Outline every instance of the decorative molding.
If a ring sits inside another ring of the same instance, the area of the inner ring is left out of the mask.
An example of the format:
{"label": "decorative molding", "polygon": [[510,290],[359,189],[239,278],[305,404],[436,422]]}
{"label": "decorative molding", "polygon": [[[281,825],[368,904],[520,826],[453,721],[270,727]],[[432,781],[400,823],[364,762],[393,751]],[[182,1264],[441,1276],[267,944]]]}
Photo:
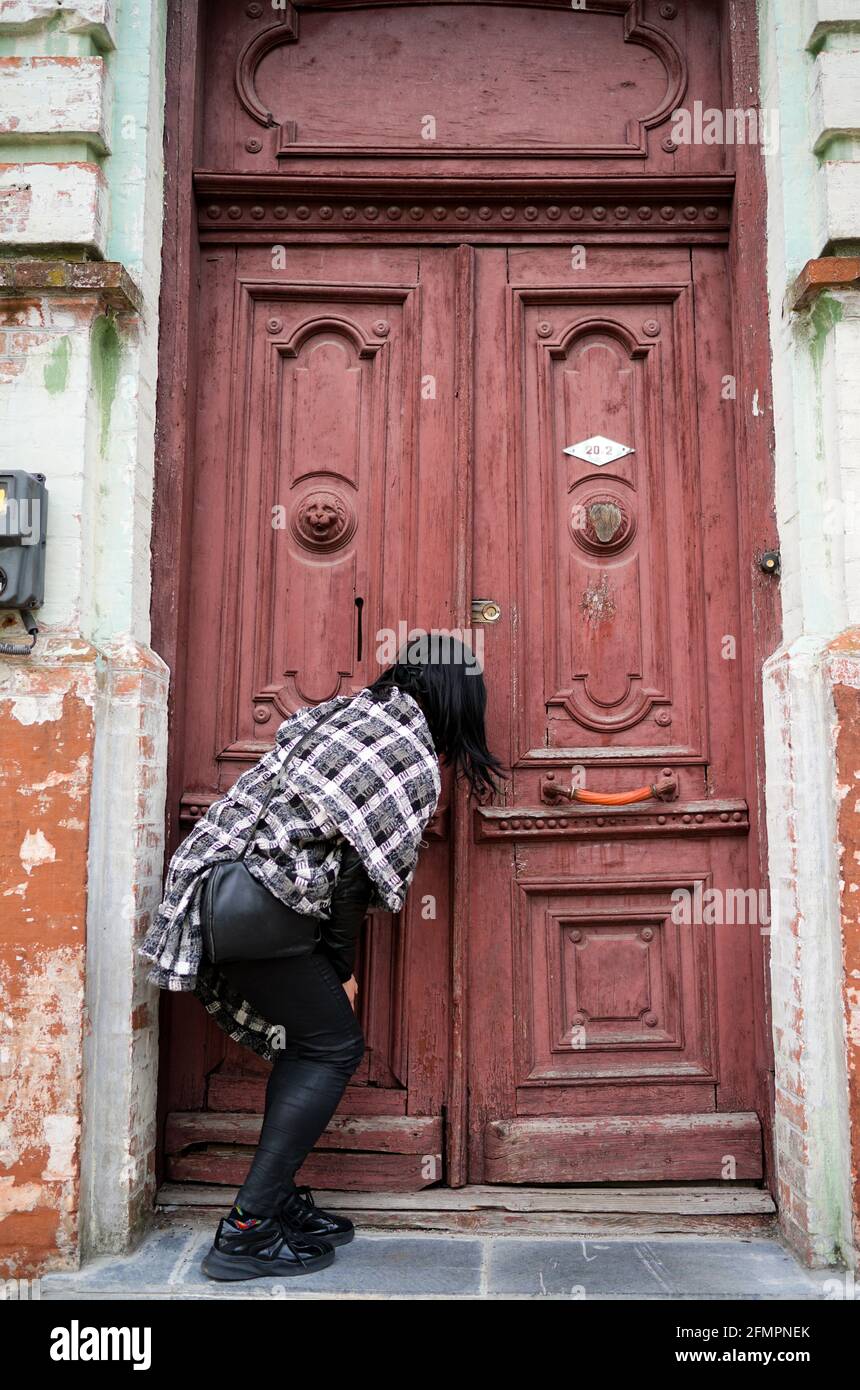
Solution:
{"label": "decorative molding", "polygon": [[140,290],[122,263],[113,261],[37,260],[10,258],[0,260],[0,295],[7,298],[19,295],[31,297],[35,294],[58,294],[97,298],[101,304],[120,313],[140,313],[142,306],[142,298]]}
{"label": "decorative molding", "polygon": [[586,806],[548,812],[545,807],[479,807],[475,809],[475,838],[480,841],[504,839],[600,839],[727,834],[744,835],[749,834],[749,812],[747,802],[740,800],[716,800],[605,809]]}
{"label": "decorative molding", "polygon": [[[298,358],[300,348],[309,337],[327,332],[342,335],[354,344],[358,358],[373,358],[383,345],[390,331],[390,327],[385,320],[377,320],[372,327],[378,339],[369,338],[355,322],[343,316],[329,315],[321,317],[313,315],[297,326],[289,340],[278,346],[278,350],[284,357]],[[334,294],[326,287],[326,294],[319,297],[344,299],[344,292],[339,288]],[[272,320],[270,331],[274,335],[281,331],[282,325],[279,320]]]}
{"label": "decorative molding", "polygon": [[860,256],[846,257],[827,257],[809,260],[794,282],[788,296],[790,308],[795,311],[806,310],[821,293],[830,290],[860,290]]}
{"label": "decorative molding", "polygon": [[565,747],[548,747],[544,745],[526,750],[513,764],[514,768],[531,769],[561,768],[569,771],[573,765],[585,764],[590,767],[640,767],[670,762],[696,767],[706,767],[709,758],[701,751],[687,746],[650,747],[644,746],[599,747],[595,746]]}
{"label": "decorative molding", "polygon": [[[631,330],[615,318],[605,316],[579,320],[563,330],[562,334],[554,341],[545,341],[543,345],[552,359],[564,362],[579,339],[601,334],[614,339],[627,354],[630,359],[646,357],[656,347],[652,341],[639,341]],[[611,306],[623,301],[624,290],[618,291],[613,290],[610,295],[600,294]],[[660,297],[661,302],[672,302],[677,296],[679,291],[674,289],[668,301],[662,293],[663,286],[656,293],[649,291],[647,296],[652,300]],[[537,301],[524,291],[520,293],[524,304]],[[631,288],[635,298],[644,298],[644,291],[636,287]],[[558,297],[557,293],[551,302],[556,303]]]}
{"label": "decorative molding", "polygon": [[206,793],[184,792],[180,800],[179,823],[186,830],[200,819],[214,802],[220,799],[222,793]]}
{"label": "decorative molding", "polygon": [[[674,891],[684,888],[693,900],[713,884],[710,870],[698,871],[682,870],[679,876],[657,874],[584,876],[563,874],[518,877],[515,886],[513,928],[516,936],[515,1013],[524,1023],[517,1044],[517,1087],[605,1079],[614,1082],[713,1079],[717,1053],[713,982],[717,974],[713,931],[699,930],[673,919]],[[629,974],[617,998],[629,1005],[618,1010],[604,995],[602,1007],[588,1009],[589,995],[596,1006],[605,969],[612,978],[617,963],[623,976],[633,968],[638,974],[637,1007],[630,1007]],[[594,948],[601,952],[603,968],[591,973],[581,967]],[[586,1036],[573,1039],[570,1027],[586,1027]],[[634,942],[636,965],[632,965],[627,951]]]}
{"label": "decorative molding", "polygon": [[[179,822],[186,833],[208,810],[217,801],[226,795],[226,791],[218,792],[207,791],[203,792],[186,791],[181,794],[179,816]],[[437,808],[424,830],[424,838],[442,842],[448,838],[450,826],[450,809],[447,803]],[[246,760],[250,763],[256,762],[263,754],[272,750],[274,744],[248,746]]]}
{"label": "decorative molding", "polygon": [[[277,157],[338,157],[383,156],[390,159],[416,157],[437,159],[584,158],[647,157],[646,131],[663,124],[677,107],[686,91],[688,78],[685,56],[674,39],[662,28],[644,19],[643,0],[588,0],[588,12],[623,16],[623,42],[645,47],[657,57],[666,72],[666,91],[654,111],[627,120],[627,143],[601,146],[563,147],[454,146],[430,148],[425,144],[410,148],[382,146],[361,149],[350,146],[318,144],[300,146],[297,120],[290,117],[281,118],[271,111],[258,92],[256,81],[260,64],[274,50],[286,44],[299,42],[299,10],[344,11],[351,9],[384,9],[403,4],[405,0],[299,0],[295,5],[287,0],[286,8],[275,23],[251,36],[237,56],[233,83],[242,108],[255,122],[267,128],[280,127]],[[476,7],[483,6],[570,11],[570,0],[469,0]],[[424,0],[411,0],[416,8]]]}
{"label": "decorative molding", "polygon": [[465,180],[434,186],[424,179],[382,180],[331,179],[302,181],[301,192],[291,192],[292,185],[279,176],[235,175],[201,172],[195,177],[201,233],[216,233],[219,240],[306,230],[390,234],[395,227],[398,233],[515,234],[553,231],[565,236],[590,232],[629,236],[642,234],[725,235],[731,222],[732,178],[582,181],[570,180]]}
{"label": "decorative molding", "polygon": [[288,1],[286,7],[275,24],[254,35],[246,44],[237,58],[234,80],[236,91],[241,105],[252,118],[263,126],[272,127],[278,124],[274,115],[267,110],[256,91],[255,82],[257,70],[264,57],[271,51],[285,43],[298,41],[298,16],[295,6]]}
{"label": "decorative molding", "polygon": [[[347,299],[350,304],[377,303],[382,297],[386,304],[404,304],[412,291],[412,287],[380,285],[333,285],[324,283],[290,282],[275,278],[271,280],[253,280],[240,277],[237,282],[250,300],[283,301],[291,303],[303,300],[341,304]],[[351,339],[360,357],[372,357],[390,334],[390,324],[384,319],[375,320],[371,328],[377,338],[371,338],[353,321],[342,315],[330,315],[323,318],[312,314],[297,327],[287,342],[277,346],[286,356],[294,356],[306,337],[317,331],[330,331],[342,333]],[[284,322],[270,319],[266,329],[274,335],[282,331]]]}
{"label": "decorative molding", "polygon": [[439,805],[428,822],[423,833],[427,840],[444,841],[448,839],[450,830],[450,804],[446,801],[445,804]]}
{"label": "decorative molding", "polygon": [[357,521],[355,510],[350,501],[332,486],[321,487],[317,485],[303,495],[294,503],[290,518],[290,526],[293,536],[303,548],[317,552],[328,552],[344,547],[355,532]]}

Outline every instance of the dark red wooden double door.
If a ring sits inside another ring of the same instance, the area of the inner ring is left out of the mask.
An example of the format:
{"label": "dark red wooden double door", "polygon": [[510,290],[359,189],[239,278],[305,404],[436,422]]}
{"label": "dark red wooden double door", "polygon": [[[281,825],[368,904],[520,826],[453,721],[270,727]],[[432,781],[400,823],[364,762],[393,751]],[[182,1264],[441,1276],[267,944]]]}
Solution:
{"label": "dark red wooden double door", "polygon": [[[221,120],[197,179],[200,243],[188,643],[178,689],[183,718],[173,746],[180,831],[263,752],[292,710],[366,684],[406,630],[468,623],[471,598],[491,600],[502,616],[471,631],[484,648],[490,742],[512,773],[502,796],[478,808],[447,786],[404,913],[369,917],[360,947],[359,1006],[369,1046],[363,1067],[303,1176],[319,1187],[407,1189],[447,1182],[543,1183],[760,1177],[762,1135],[756,1110],[760,921],[689,921],[677,906],[756,887],[751,852],[750,684],[730,378],[733,354],[726,285],[731,180],[613,184],[619,173],[558,192],[464,180],[468,161],[482,174],[482,150],[462,151],[456,189],[418,168],[425,151],[391,152],[381,166],[404,184],[382,187],[378,149],[369,193],[338,169],[304,175],[287,126],[274,127],[273,157],[290,178],[248,173],[243,112]],[[259,1122],[266,1068],[217,1032],[193,998],[169,1000],[167,1175],[178,1180],[240,1181]],[[557,788],[621,791],[672,776],[678,795],[629,807],[571,806]],[[237,90],[248,113],[256,63],[276,91],[275,55],[301,56],[302,38],[237,56]],[[624,47],[619,24],[642,8],[620,0],[596,6],[588,34]],[[622,162],[651,137],[627,115],[603,158]],[[548,62],[561,9],[523,7],[532,25],[547,22],[534,72]],[[307,32],[322,50],[335,13],[311,4]],[[457,5],[459,23],[516,10]],[[208,72],[216,90],[224,43],[213,41]],[[688,71],[705,63],[690,19]],[[351,10],[342,23],[370,25],[373,8]],[[297,101],[318,102],[292,69]]]}
{"label": "dark red wooden double door", "polygon": [[[628,1176],[699,1176],[729,1153],[757,1172],[757,1122],[723,1117],[751,1106],[754,928],[673,921],[677,890],[746,887],[748,819],[731,421],[702,377],[731,354],[721,288],[725,270],[720,248],[650,250],[640,266],[623,247],[595,251],[587,273],[568,271],[566,247],[310,247],[292,248],[290,280],[273,283],[261,248],[219,249],[203,254],[202,307],[210,350],[200,378],[192,604],[183,812],[187,818],[258,756],[288,712],[371,680],[385,644],[413,626],[454,627],[460,537],[458,472],[471,469],[474,494],[470,546],[475,595],[497,602],[502,619],[479,629],[490,692],[489,738],[513,773],[501,804],[472,809],[466,900],[468,946],[466,1059],[473,1179],[516,1181]],[[360,1000],[370,1051],[343,1111],[355,1117],[318,1165],[353,1183],[437,1181],[444,1174],[442,1122],[450,1073],[451,796],[447,793],[402,920],[370,919],[361,951]],[[172,1047],[188,1098],[217,1112],[260,1100],[239,1050],[204,1032],[196,1003],[182,1001],[196,1040]],[[678,778],[678,800],[629,808],[561,810],[549,782],[613,792],[654,780],[667,768]],[[613,464],[565,454],[564,449],[599,436],[635,449]],[[647,1130],[655,1152],[633,1140],[624,1116],[674,1117]],[[464,314],[472,315],[473,357],[458,361]],[[610,1116],[620,1157],[594,1119]],[[176,1171],[202,1170],[203,1159],[187,1156]],[[685,1167],[684,1132],[691,1130],[692,1168]]]}

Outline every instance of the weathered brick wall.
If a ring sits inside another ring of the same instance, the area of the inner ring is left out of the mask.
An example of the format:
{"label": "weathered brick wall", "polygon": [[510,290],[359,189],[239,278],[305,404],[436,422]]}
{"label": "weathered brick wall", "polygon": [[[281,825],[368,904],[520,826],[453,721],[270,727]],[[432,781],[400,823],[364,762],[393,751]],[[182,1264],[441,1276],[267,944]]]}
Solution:
{"label": "weathered brick wall", "polygon": [[844,632],[831,646],[829,668],[835,711],[835,742],[838,806],[837,831],[840,869],[841,928],[843,968],[842,976],[848,1100],[848,1162],[852,1195],[851,1220],[854,1246],[860,1250],[860,627]]}
{"label": "weathered brick wall", "polygon": [[847,1214],[848,1173],[845,1060],[841,994],[842,952],[838,915],[839,881],[835,850],[836,828],[835,768],[832,755],[834,715],[826,659],[817,642],[808,641],[778,654],[766,667],[764,679],[768,714],[767,781],[769,861],[772,904],[770,943],[775,1105],[774,1127],[778,1201],[782,1231],[806,1261],[823,1265],[850,1251],[850,1226]]}
{"label": "weathered brick wall", "polygon": [[0,923],[0,993],[3,1014],[0,1047],[0,1112],[4,1117],[0,1150],[0,1267],[5,1273],[29,1274],[57,1256],[74,1259],[77,1247],[80,1168],[86,885],[93,759],[96,651],[84,641],[44,641],[36,664],[0,669],[0,855],[3,907]]}
{"label": "weathered brick wall", "polygon": [[[167,670],[149,648],[149,575],[161,218],[164,2],[0,0],[0,466],[46,473],[49,493],[46,597],[32,656],[0,656],[0,1041],[4,1123],[0,1131],[0,1270],[21,1275],[78,1261],[83,1250],[124,1249],[146,1219],[152,1205],[158,999],[134,950],[160,897],[166,746]],[[18,618],[0,612],[0,632],[11,637]]]}

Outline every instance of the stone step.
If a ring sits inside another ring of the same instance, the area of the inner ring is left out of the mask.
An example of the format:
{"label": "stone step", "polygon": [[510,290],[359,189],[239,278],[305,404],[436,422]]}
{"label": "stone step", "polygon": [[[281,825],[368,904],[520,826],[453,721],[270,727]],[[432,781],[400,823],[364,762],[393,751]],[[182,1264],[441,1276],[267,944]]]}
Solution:
{"label": "stone step", "polygon": [[[753,1185],[729,1184],[691,1185],[549,1188],[472,1186],[456,1189],[435,1187],[413,1192],[346,1192],[314,1190],[316,1205],[345,1213],[366,1231],[482,1232],[486,1234],[640,1236],[678,1233],[732,1235],[767,1232],[775,1222],[776,1208],[769,1192]],[[222,1213],[235,1194],[233,1189],[211,1184],[166,1183],[158,1190],[157,1205],[162,1211],[198,1210]]]}

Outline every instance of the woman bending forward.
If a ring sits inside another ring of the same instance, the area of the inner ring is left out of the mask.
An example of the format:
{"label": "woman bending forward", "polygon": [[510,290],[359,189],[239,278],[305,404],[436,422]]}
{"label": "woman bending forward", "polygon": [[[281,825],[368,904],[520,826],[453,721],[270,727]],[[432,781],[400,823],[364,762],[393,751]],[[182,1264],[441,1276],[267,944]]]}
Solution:
{"label": "woman bending forward", "polygon": [[[484,724],[486,694],[483,676],[472,654],[453,639],[428,636],[366,689],[298,712],[279,726],[275,746],[203,815],[171,859],[161,906],[140,950],[152,964],[148,977],[162,988],[195,992],[221,1028],[274,1064],[268,1080],[261,1136],[247,1176],[228,1215],[221,1220],[202,1268],[213,1280],[302,1275],[332,1264],[335,1247],[354,1238],[352,1222],[316,1207],[309,1187],[298,1188],[293,1178],[331,1118],[365,1051],[365,1041],[354,1008],[357,988],[353,970],[357,932],[369,906],[399,912],[414,874],[423,832],[436,807],[440,790],[439,757],[451,764],[477,794],[492,788],[500,765],[487,748]],[[234,961],[216,966],[204,955],[200,898],[207,871],[217,861],[235,859],[257,819],[267,788],[301,738],[304,742],[285,770],[284,784],[271,799],[244,856],[247,869],[290,909],[319,918],[321,939],[312,953],[276,959]]]}

